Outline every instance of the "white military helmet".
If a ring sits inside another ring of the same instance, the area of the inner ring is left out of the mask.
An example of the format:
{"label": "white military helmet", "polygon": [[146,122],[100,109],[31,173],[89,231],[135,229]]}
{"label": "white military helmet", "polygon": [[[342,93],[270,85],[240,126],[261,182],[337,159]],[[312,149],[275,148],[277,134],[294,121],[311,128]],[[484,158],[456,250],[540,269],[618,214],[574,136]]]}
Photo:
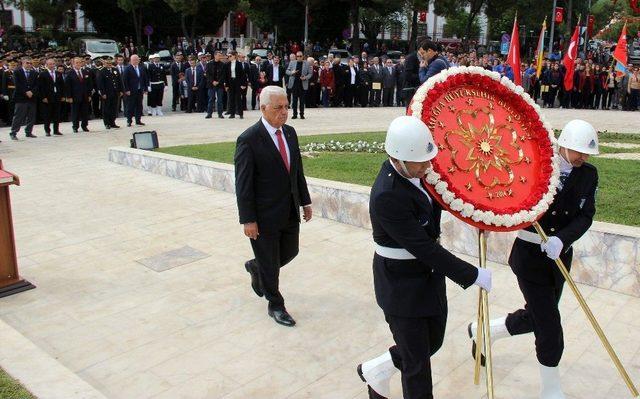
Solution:
{"label": "white military helmet", "polygon": [[438,151],[431,133],[426,125],[421,119],[411,116],[399,116],[392,121],[387,131],[385,145],[386,154],[400,161],[419,162],[424,162],[432,159],[437,155]]}
{"label": "white military helmet", "polygon": [[583,120],[576,119],[568,122],[564,127],[558,139],[558,144],[562,147],[576,151],[584,154],[595,155],[599,154],[599,145],[597,133],[593,126],[589,123]]}

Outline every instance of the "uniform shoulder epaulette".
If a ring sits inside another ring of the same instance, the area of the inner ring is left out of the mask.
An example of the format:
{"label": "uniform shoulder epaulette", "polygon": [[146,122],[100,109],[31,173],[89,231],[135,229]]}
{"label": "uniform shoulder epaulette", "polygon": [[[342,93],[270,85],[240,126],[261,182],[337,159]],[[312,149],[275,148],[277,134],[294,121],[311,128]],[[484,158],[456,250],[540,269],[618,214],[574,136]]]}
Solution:
{"label": "uniform shoulder epaulette", "polygon": [[596,165],[595,167],[593,164],[586,162],[583,165],[583,166],[595,171],[597,171]]}

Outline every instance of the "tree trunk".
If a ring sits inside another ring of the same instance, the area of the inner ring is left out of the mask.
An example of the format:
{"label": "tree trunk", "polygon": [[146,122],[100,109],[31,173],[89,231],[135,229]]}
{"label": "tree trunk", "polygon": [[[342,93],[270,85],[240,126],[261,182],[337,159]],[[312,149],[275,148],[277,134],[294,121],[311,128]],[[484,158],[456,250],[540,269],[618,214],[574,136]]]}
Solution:
{"label": "tree trunk", "polygon": [[197,14],[192,16],[191,26],[190,39],[188,39],[194,41],[194,48],[195,46],[195,34],[196,24]]}
{"label": "tree trunk", "polygon": [[409,41],[409,52],[412,52],[416,50],[417,44],[416,42],[417,38],[417,11],[415,7],[414,8],[412,12],[412,19],[410,36]]}
{"label": "tree trunk", "polygon": [[137,41],[136,44],[139,45],[140,45],[141,41],[140,28],[138,23],[138,19],[136,13],[136,9],[132,10],[132,15],[133,19],[134,29],[136,33],[136,37]]}
{"label": "tree trunk", "polygon": [[572,6],[573,1],[572,0],[568,0],[567,5],[567,14],[566,25],[566,32],[567,36],[571,37],[572,31],[572,18],[573,4]]}
{"label": "tree trunk", "polygon": [[189,34],[186,27],[186,16],[183,11],[183,13],[181,13],[181,26],[183,34],[183,35],[188,42],[190,39]]}
{"label": "tree trunk", "polygon": [[352,51],[355,55],[360,52],[360,41],[359,37],[360,33],[359,24],[359,0],[351,0],[351,9],[350,11],[352,27]]}

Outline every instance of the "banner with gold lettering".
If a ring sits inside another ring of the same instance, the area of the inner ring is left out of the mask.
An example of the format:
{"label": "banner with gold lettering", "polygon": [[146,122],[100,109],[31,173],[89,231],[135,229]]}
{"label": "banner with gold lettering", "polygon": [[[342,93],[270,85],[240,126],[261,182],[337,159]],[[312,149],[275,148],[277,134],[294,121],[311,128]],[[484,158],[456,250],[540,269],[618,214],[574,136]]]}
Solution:
{"label": "banner with gold lettering", "polygon": [[548,208],[556,192],[559,174],[556,141],[552,129],[540,113],[540,109],[522,88],[499,74],[479,67],[456,67],[445,70],[428,80],[417,90],[409,107],[408,114],[422,118],[431,131],[440,150],[425,178],[429,191],[447,210],[460,219],[483,230],[510,231],[523,228],[538,220]]}

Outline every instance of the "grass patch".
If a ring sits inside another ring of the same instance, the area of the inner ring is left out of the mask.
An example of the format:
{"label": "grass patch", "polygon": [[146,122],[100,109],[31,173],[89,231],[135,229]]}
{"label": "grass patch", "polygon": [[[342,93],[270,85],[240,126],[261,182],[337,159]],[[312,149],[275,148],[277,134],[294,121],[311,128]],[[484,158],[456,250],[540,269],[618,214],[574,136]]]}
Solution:
{"label": "grass patch", "polygon": [[[600,179],[597,200],[597,209],[596,220],[627,225],[640,226],[640,187],[637,183],[640,179],[640,162],[631,160],[620,160],[593,157],[589,159],[598,169]],[[373,183],[382,163],[386,158],[385,154],[335,152],[321,153],[316,157],[303,159],[306,176],[369,186]],[[162,148],[160,152],[197,158],[226,163],[233,163],[235,142],[220,143]],[[375,132],[373,133],[336,134],[310,136],[299,136],[301,146],[312,142],[320,143],[332,140],[339,141],[384,141],[385,132]],[[629,135],[613,133],[602,133],[610,136],[606,140],[612,143],[614,136],[628,139],[640,143],[640,135]],[[613,152],[640,152],[636,150],[607,148],[603,153]]]}
{"label": "grass patch", "polygon": [[29,392],[16,381],[9,376],[5,371],[0,368],[0,398],[5,399],[37,399]]}

